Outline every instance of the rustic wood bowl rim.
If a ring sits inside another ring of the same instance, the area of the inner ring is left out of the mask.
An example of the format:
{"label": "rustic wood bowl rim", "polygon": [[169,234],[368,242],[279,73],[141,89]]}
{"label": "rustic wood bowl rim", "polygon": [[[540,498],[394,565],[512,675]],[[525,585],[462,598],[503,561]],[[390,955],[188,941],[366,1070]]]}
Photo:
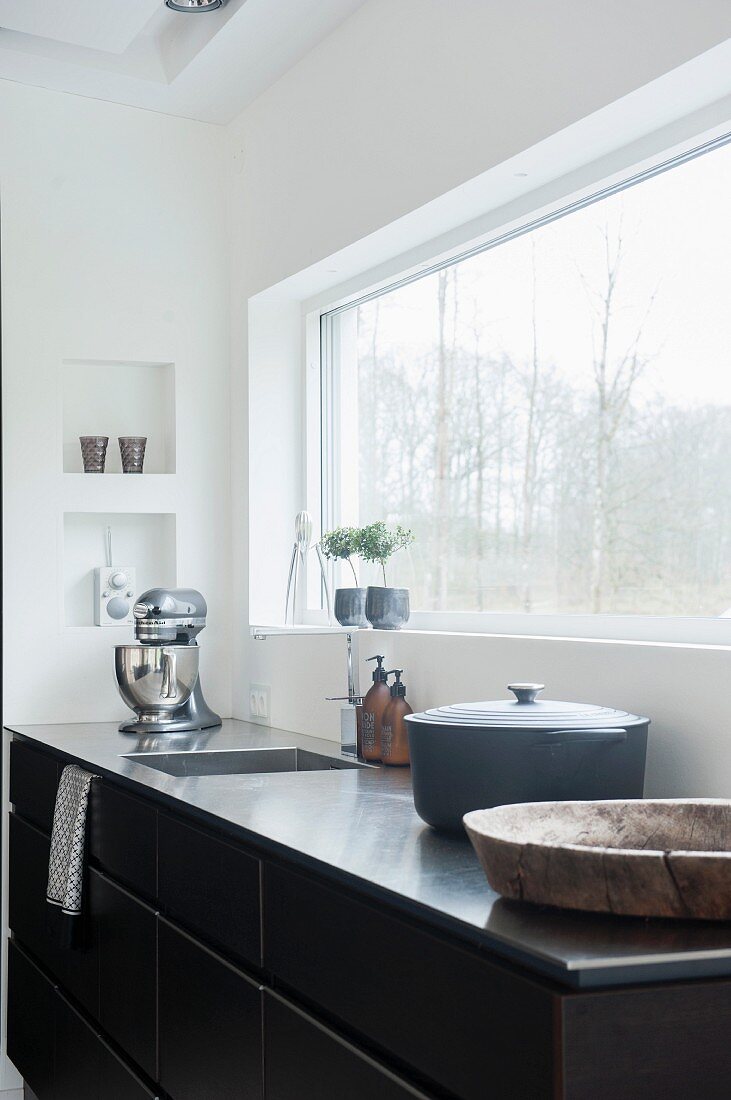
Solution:
{"label": "rustic wood bowl rim", "polygon": [[646,806],[703,805],[731,807],[731,799],[717,798],[677,798],[653,799],[628,799],[539,802],[515,803],[469,811],[463,818],[464,827],[478,836],[519,846],[543,847],[583,854],[604,853],[638,858],[663,856],[671,854],[675,857],[699,857],[712,860],[731,859],[731,849],[701,850],[678,848],[661,849],[608,847],[601,845],[546,841],[542,842],[535,839],[521,839],[518,835],[510,836],[480,826],[486,816],[491,815],[496,811],[515,811],[517,817],[518,809],[557,807],[592,807],[618,805],[639,804]]}

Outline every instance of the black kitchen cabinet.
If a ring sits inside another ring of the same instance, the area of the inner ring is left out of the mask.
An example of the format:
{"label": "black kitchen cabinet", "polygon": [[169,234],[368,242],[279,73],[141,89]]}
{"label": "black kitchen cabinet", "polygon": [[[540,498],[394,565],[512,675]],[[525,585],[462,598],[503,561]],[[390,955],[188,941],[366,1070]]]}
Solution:
{"label": "black kitchen cabinet", "polygon": [[[9,817],[9,876],[12,887],[9,898],[9,927],[21,942],[90,1013],[96,1014],[98,1007],[98,962],[96,937],[89,906],[85,904],[82,916],[67,918],[58,907],[50,905],[46,900],[50,841],[48,836],[16,815],[12,813]],[[66,931],[61,925],[73,922],[72,947],[67,946]],[[84,888],[88,893],[88,876]]]}
{"label": "black kitchen cabinet", "polygon": [[153,1091],[139,1079],[135,1073],[118,1057],[100,1037],[98,1049],[100,1073],[100,1100],[157,1100],[158,1095],[157,1090]]}
{"label": "black kitchen cabinet", "polygon": [[9,897],[9,927],[45,966],[54,973],[59,973],[63,965],[60,941],[60,930],[56,927],[59,911],[46,902],[50,842],[48,837],[15,814],[10,814],[8,823],[9,865],[9,877],[13,887]]}
{"label": "black kitchen cabinet", "polygon": [[704,1100],[727,1100],[731,1093],[731,990],[727,981],[685,984],[672,984],[636,990],[603,990],[567,998],[562,1006],[561,1025],[565,1055],[562,1100],[646,1100],[660,1096],[665,1100],[684,1100],[694,1097]]}
{"label": "black kitchen cabinet", "polygon": [[25,742],[13,740],[10,746],[10,801],[15,807],[18,813],[31,822],[50,834],[52,826],[58,780],[62,766],[56,758],[34,748]]}
{"label": "black kitchen cabinet", "polygon": [[53,1097],[55,1028],[54,1005],[55,992],[51,984],[40,971],[12,941],[8,950],[8,1003],[7,1046],[8,1056],[40,1100]]}
{"label": "black kitchen cabinet", "polygon": [[98,779],[92,785],[89,807],[89,854],[103,871],[147,900],[154,900],[157,896],[157,809],[148,802],[122,791],[103,779]]}
{"label": "black kitchen cabinet", "polygon": [[262,991],[256,983],[164,920],[159,919],[159,1030],[160,1084],[176,1100],[261,1100],[263,1093],[262,1070]]}
{"label": "black kitchen cabinet", "polygon": [[8,1050],[38,1100],[151,1100],[159,1094],[167,1100],[514,1100],[643,1100],[647,1098],[725,1100],[731,1075],[731,980],[725,978],[586,991],[570,990],[511,965],[358,889],[357,882],[329,878],[290,858],[221,834],[186,812],[185,806],[133,795],[107,778],[94,781],[91,797],[89,866],[86,873],[83,916],[75,919],[74,947],[62,946],[59,911],[45,902],[55,785],[65,760],[19,742],[13,744],[11,781],[15,810],[9,817],[10,918]]}
{"label": "black kitchen cabinet", "polygon": [[183,823],[162,813],[159,818],[159,903],[163,912],[229,955],[256,968],[261,967],[260,862],[241,848],[221,840],[202,830]]}
{"label": "black kitchen cabinet", "polygon": [[[9,926],[18,939],[80,1004],[104,1027],[153,1079],[156,1071],[156,927],[154,911],[94,870],[87,870],[82,915],[72,918],[65,917],[58,908],[46,902],[50,840],[40,831],[12,813],[10,817],[9,864],[12,887],[9,903]],[[68,946],[60,927],[63,922],[73,922],[72,946]]]}
{"label": "black kitchen cabinet", "polygon": [[[53,1100],[152,1100],[156,1096],[110,1048],[93,1028],[61,995],[57,994],[56,1005],[56,1032]],[[38,1100],[46,1100],[42,1095]]]}
{"label": "black kitchen cabinet", "polygon": [[99,971],[99,1020],[104,1030],[153,1080],[157,1079],[157,935],[156,915],[153,910],[98,872],[92,871],[90,875],[90,909],[98,943]]}
{"label": "black kitchen cabinet", "polygon": [[322,1100],[326,1098],[347,1098],[351,1100],[426,1100],[426,1095],[410,1086],[350,1044],[270,992],[264,994],[265,1076],[265,1092],[267,1100]]}
{"label": "black kitchen cabinet", "polygon": [[66,1000],[56,994],[55,1015],[55,1044],[53,1100],[77,1100],[100,1096],[100,1054],[98,1037]]}
{"label": "black kitchen cabinet", "polygon": [[151,1091],[103,1040],[88,1021],[74,1008],[15,942],[9,943],[8,991],[8,1054],[38,1100],[154,1100],[158,1093]]}
{"label": "black kitchen cabinet", "polygon": [[276,975],[276,983],[324,1009],[333,1018],[367,1038],[391,1058],[463,1100],[485,1100],[487,1080],[497,1097],[520,1096],[522,1100],[552,1097],[553,1025],[553,996],[542,985],[436,937],[381,910],[306,877],[280,868],[266,867],[264,896],[265,966]]}

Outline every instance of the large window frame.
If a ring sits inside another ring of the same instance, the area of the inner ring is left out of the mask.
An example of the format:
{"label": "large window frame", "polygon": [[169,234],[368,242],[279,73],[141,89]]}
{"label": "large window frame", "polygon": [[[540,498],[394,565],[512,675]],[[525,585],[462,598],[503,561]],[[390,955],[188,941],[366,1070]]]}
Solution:
{"label": "large window frame", "polygon": [[[521,236],[730,143],[731,133],[726,133],[675,155],[657,159],[656,164],[565,202],[546,213],[524,219],[518,224],[493,234],[454,253],[377,284],[366,285],[344,297],[305,313],[306,359],[306,480],[308,508],[323,532],[341,524],[357,524],[358,516],[352,511],[357,495],[357,416],[352,413],[356,405],[342,392],[350,372],[342,370],[345,355],[352,354],[353,343],[347,327],[354,322],[357,306]],[[691,645],[731,645],[731,617],[706,617],[571,613],[549,614],[517,612],[438,612],[414,610],[408,625],[409,629],[455,633],[496,634]],[[327,622],[323,590],[313,569],[309,575],[306,623],[323,626]],[[349,448],[341,447],[341,440],[347,431]]]}

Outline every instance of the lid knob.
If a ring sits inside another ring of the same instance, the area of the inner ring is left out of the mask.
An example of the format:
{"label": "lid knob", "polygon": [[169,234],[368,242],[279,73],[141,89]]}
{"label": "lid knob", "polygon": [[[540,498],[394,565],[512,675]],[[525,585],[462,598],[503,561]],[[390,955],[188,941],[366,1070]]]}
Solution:
{"label": "lid knob", "polygon": [[538,694],[539,694],[545,689],[545,685],[536,683],[513,683],[508,685],[508,690],[512,691],[515,695],[519,704],[534,703]]}

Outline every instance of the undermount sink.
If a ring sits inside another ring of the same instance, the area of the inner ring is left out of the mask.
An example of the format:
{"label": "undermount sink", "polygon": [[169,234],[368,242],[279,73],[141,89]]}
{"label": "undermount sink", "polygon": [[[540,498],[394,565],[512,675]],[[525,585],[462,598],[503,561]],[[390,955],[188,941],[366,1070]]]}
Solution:
{"label": "undermount sink", "polygon": [[316,771],[363,769],[369,766],[356,761],[333,757],[294,747],[228,750],[206,750],[170,751],[154,753],[149,752],[122,754],[122,758],[177,777]]}

